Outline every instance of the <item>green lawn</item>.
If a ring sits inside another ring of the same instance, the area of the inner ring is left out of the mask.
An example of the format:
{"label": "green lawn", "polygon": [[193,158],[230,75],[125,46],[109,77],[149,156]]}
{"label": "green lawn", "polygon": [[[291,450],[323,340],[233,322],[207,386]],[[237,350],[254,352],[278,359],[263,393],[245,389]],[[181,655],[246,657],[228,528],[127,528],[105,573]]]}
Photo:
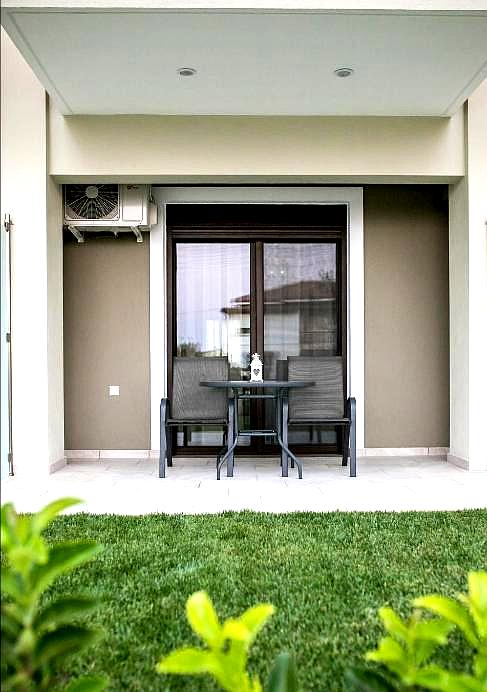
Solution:
{"label": "green lawn", "polygon": [[[106,546],[102,555],[57,583],[56,592],[89,593],[99,596],[101,606],[91,620],[104,626],[107,635],[101,644],[70,664],[72,672],[104,671],[111,677],[113,690],[215,690],[206,678],[188,680],[158,676],[153,669],[161,655],[180,645],[195,643],[184,616],[184,603],[192,591],[207,589],[222,616],[235,615],[259,601],[272,602],[278,611],[258,639],[251,658],[252,669],[264,676],[277,652],[287,649],[296,656],[302,690],[341,691],[344,666],[360,661],[362,654],[376,643],[381,631],[376,612],[386,602],[405,614],[413,596],[435,591],[451,594],[464,589],[467,571],[487,567],[487,511],[475,511],[427,513],[350,513],[271,515],[247,512],[210,516],[168,516],[128,517],[77,515],[59,518],[48,532],[52,541],[91,537]],[[447,665],[458,666],[466,659],[460,638]]]}

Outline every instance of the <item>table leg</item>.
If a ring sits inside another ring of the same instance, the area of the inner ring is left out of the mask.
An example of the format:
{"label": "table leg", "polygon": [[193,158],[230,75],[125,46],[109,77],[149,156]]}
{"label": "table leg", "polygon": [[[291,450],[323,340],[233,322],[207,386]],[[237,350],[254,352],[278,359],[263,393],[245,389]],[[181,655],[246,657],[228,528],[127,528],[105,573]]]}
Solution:
{"label": "table leg", "polygon": [[[282,438],[283,422],[282,399],[281,390],[278,390],[276,398],[276,405],[277,409],[276,411],[277,427],[278,435],[280,434]],[[285,455],[281,446],[281,453],[280,460],[281,470],[285,461],[284,457]]]}
{"label": "table leg", "polygon": [[286,436],[285,432],[287,425],[287,418],[284,410],[287,397],[280,392],[279,391],[278,399],[279,421],[280,423],[278,429],[278,440],[281,447],[281,472],[283,477],[288,477],[288,455],[283,446],[284,440]]}
{"label": "table leg", "polygon": [[238,397],[236,394],[235,397],[229,398],[229,402],[228,406],[229,412],[229,428],[227,438],[227,451],[221,459],[217,459],[217,480],[220,480],[220,472],[223,465],[227,462],[227,476],[233,476],[233,466],[234,464],[233,453],[238,441],[238,420],[236,412],[238,409]]}
{"label": "table leg", "polygon": [[281,447],[283,453],[282,460],[282,476],[287,477],[288,475],[288,457],[290,457],[295,463],[298,469],[298,477],[302,480],[302,465],[298,458],[289,450],[287,437],[288,425],[288,410],[289,404],[287,396],[282,396],[282,433],[278,428],[278,441]]}
{"label": "table leg", "polygon": [[233,397],[229,397],[228,404],[228,423],[227,446],[227,477],[233,477],[234,463],[233,445],[235,438],[235,400]]}

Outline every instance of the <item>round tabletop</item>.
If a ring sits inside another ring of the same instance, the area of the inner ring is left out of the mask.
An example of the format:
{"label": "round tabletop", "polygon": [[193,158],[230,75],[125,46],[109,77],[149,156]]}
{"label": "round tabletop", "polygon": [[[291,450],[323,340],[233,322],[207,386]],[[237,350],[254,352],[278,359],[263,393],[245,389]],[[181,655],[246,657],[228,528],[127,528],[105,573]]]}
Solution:
{"label": "round tabletop", "polygon": [[287,389],[308,387],[315,385],[314,381],[295,380],[291,381],[275,380],[266,380],[259,382],[247,380],[223,380],[219,381],[200,381],[200,385],[203,386],[215,388],[247,388],[251,389],[262,388]]}

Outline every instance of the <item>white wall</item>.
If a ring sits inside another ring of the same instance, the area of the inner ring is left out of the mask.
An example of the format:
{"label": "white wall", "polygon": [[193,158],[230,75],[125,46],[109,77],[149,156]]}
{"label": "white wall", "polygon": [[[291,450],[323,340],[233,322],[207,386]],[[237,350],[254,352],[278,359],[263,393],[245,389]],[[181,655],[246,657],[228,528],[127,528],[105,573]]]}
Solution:
{"label": "white wall", "polygon": [[59,302],[62,298],[62,256],[60,252],[59,199],[57,186],[47,189],[46,95],[44,90],[2,29],[2,214],[10,214],[14,222],[12,234],[12,280],[13,434],[14,465],[16,474],[44,472],[63,457],[62,359],[62,326]]}
{"label": "white wall", "polygon": [[464,174],[463,121],[461,112],[450,119],[444,118],[222,117],[130,116],[77,116],[63,117],[51,106],[49,117],[50,145],[49,154],[50,172],[58,181],[65,182],[82,180],[179,183],[204,182],[219,183],[231,177],[233,182],[313,183],[318,182],[439,182],[456,179]]}
{"label": "white wall", "polygon": [[49,461],[50,465],[58,463],[64,459],[64,373],[63,350],[63,269],[62,200],[61,187],[48,178],[47,185],[47,297],[48,304],[47,325],[48,375],[48,439]]}
{"label": "white wall", "polygon": [[462,178],[458,183],[450,186],[449,197],[449,279],[450,317],[450,454],[457,459],[466,461],[468,457],[469,370],[468,347],[469,338],[468,281],[468,188],[466,178]]}
{"label": "white wall", "polygon": [[467,162],[469,197],[468,202],[469,246],[469,303],[470,307],[469,344],[469,414],[470,420],[469,467],[473,469],[487,468],[487,452],[485,422],[485,415],[487,408],[487,362],[486,358],[487,340],[487,79],[474,93],[468,103],[468,153]]}
{"label": "white wall", "polygon": [[465,108],[467,176],[450,188],[450,338],[451,364],[451,438],[450,459],[473,470],[487,469],[487,450],[485,434],[485,413],[487,406],[487,365],[486,361],[487,327],[487,81],[483,82],[469,100]]}

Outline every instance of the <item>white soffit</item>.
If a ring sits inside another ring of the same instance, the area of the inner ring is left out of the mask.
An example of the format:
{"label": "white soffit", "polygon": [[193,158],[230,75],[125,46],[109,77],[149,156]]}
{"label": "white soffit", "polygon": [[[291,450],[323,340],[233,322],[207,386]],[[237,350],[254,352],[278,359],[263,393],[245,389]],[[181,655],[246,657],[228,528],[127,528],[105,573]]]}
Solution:
{"label": "white soffit", "polygon": [[[447,116],[453,113],[487,75],[487,5],[482,2],[390,2],[364,3],[330,2],[252,2],[247,4],[224,2],[123,2],[115,3],[91,2],[15,2],[4,0],[1,21],[63,114],[300,115],[347,116]],[[332,71],[343,66],[355,69],[353,76],[338,79]],[[196,68],[196,76],[183,78],[176,73],[179,67]]]}

